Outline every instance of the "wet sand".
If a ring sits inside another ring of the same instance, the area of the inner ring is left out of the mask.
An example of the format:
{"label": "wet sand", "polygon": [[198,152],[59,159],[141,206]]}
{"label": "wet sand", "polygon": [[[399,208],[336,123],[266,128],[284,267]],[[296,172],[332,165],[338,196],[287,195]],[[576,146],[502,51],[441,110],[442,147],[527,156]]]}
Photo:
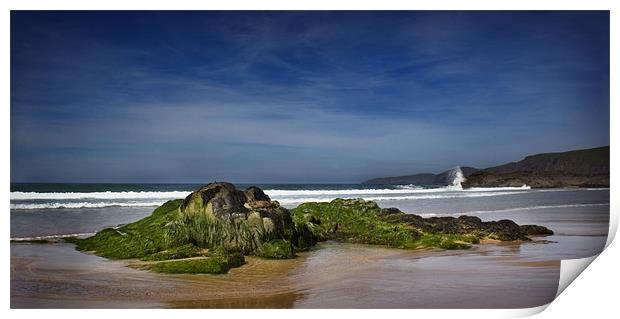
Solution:
{"label": "wet sand", "polygon": [[546,246],[534,243],[510,243],[477,245],[469,251],[409,251],[371,246],[333,243],[321,243],[315,250],[298,254],[297,258],[290,260],[270,260],[248,257],[247,264],[224,275],[166,275],[130,268],[132,261],[113,261],[75,251],[73,245],[64,243],[48,244],[11,243],[11,308],[515,308],[539,306],[550,302],[555,296],[559,278],[559,261],[527,258],[522,252]]}

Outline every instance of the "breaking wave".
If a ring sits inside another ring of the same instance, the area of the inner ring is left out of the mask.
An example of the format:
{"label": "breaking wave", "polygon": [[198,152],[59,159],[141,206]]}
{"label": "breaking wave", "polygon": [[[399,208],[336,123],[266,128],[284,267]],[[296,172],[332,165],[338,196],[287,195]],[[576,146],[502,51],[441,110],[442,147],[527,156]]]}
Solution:
{"label": "breaking wave", "polygon": [[335,190],[287,190],[267,189],[263,191],[271,197],[286,196],[329,195],[372,195],[395,194],[428,193],[462,192],[486,192],[509,191],[513,191],[530,190],[531,188],[526,185],[519,187],[505,187],[483,188],[472,188],[463,190],[462,188],[456,188],[451,185],[443,187],[435,188],[411,187],[411,188],[384,189],[357,189]]}
{"label": "breaking wave", "polygon": [[[387,201],[410,200],[433,199],[465,198],[498,196],[519,194],[522,192],[492,192],[476,193],[454,192],[442,194],[427,194],[413,195],[391,196],[362,196],[362,199],[374,201]],[[289,198],[278,199],[277,197],[272,199],[278,200],[282,205],[308,202],[327,202],[339,197],[342,198],[355,198],[361,196],[338,196],[334,197],[311,197]]]}
{"label": "breaking wave", "polygon": [[11,237],[10,240],[14,242],[26,241],[43,240],[53,240],[66,238],[73,237],[86,237],[95,235],[94,231],[93,233],[75,233],[71,234],[51,235],[34,236],[28,237]]}
{"label": "breaking wave", "polygon": [[[457,171],[453,185],[437,188],[426,188],[414,185],[402,185],[391,188],[345,189],[266,189],[265,193],[282,204],[287,205],[297,204],[305,202],[323,202],[330,201],[336,198],[360,198],[376,201],[389,201],[453,198],[500,196],[525,193],[531,189],[527,186],[518,187],[474,188],[463,190],[460,185],[461,180]],[[58,209],[99,208],[110,207],[156,207],[169,200],[183,198],[188,195],[190,191],[169,191],[155,192],[151,191],[95,192],[54,192],[50,193],[38,192],[23,192],[17,191],[10,193],[10,206],[11,210]]]}
{"label": "breaking wave", "polygon": [[59,202],[37,203],[11,203],[10,208],[18,210],[35,209],[60,209],[67,208],[65,209],[84,208],[93,208],[116,207],[156,207],[164,203],[166,201],[154,201],[150,202]]}
{"label": "breaking wave", "polygon": [[104,192],[87,192],[83,193],[79,192],[56,192],[50,193],[28,192],[11,192],[10,196],[11,200],[25,200],[76,199],[173,199],[186,197],[191,192],[183,191],[159,192],[137,192],[133,191],[121,192],[112,192],[108,191]]}
{"label": "breaking wave", "polygon": [[457,166],[448,173],[448,181],[450,181],[450,185],[448,187],[452,188],[450,189],[462,190],[462,183],[466,181],[466,179],[460,167],[461,166]]}

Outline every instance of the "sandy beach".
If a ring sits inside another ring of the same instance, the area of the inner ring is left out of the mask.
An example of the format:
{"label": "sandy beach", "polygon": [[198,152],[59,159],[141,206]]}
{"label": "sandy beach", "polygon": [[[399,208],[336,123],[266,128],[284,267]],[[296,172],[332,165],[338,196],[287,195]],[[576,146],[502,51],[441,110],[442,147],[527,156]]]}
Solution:
{"label": "sandy beach", "polygon": [[[609,217],[608,190],[540,190],[520,190],[507,195],[497,190],[497,196],[467,197],[446,201],[445,196],[473,194],[464,191],[440,193],[440,198],[419,199],[382,203],[425,215],[442,214],[443,211],[478,216],[483,220],[512,219],[519,223],[545,225],[554,230],[554,236],[534,238],[532,242],[485,240],[468,250],[406,250],[331,242],[324,242],[306,252],[298,252],[296,258],[287,260],[272,260],[248,256],[245,265],[220,275],[166,275],[138,269],[141,262],[134,260],[112,260],[76,251],[73,244],[63,243],[48,244],[11,243],[11,308],[516,308],[540,306],[551,301],[557,292],[561,260],[587,257],[598,253],[605,245]],[[108,208],[11,210],[12,237],[23,238],[39,235],[93,232],[104,227],[138,219],[150,214],[150,208],[114,207]],[[418,196],[418,190],[410,190],[411,196]]]}
{"label": "sandy beach", "polygon": [[523,245],[538,245],[534,243],[480,244],[468,251],[413,251],[328,242],[309,252],[299,253],[297,258],[290,260],[271,260],[249,257],[246,264],[223,275],[164,275],[131,268],[133,261],[113,261],[75,251],[72,244],[11,244],[11,308],[17,308],[310,308],[513,308],[538,306],[551,301],[555,295],[559,276],[559,260],[533,260],[515,257]]}

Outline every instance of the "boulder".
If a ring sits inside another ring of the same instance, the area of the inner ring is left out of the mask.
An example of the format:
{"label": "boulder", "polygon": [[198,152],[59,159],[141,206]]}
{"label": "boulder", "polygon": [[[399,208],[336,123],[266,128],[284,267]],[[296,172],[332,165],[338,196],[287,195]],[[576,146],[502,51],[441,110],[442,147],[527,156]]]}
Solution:
{"label": "boulder", "polygon": [[304,229],[304,225],[296,226],[289,211],[281,206],[277,201],[272,201],[260,188],[252,186],[244,191],[237,190],[234,185],[229,183],[219,182],[206,185],[187,196],[179,208],[187,235],[183,234],[182,238],[189,237],[190,242],[202,247],[216,246],[221,245],[228,249],[239,250],[247,254],[256,253],[265,242],[273,240],[284,240],[301,249],[307,248],[308,243],[315,243],[317,239],[309,238],[313,234]]}
{"label": "boulder", "polygon": [[231,220],[238,218],[246,218],[249,210],[244,206],[246,199],[244,192],[237,190],[233,184],[222,182],[211,183],[193,192],[185,198],[180,208],[180,212],[184,215],[189,216],[193,216],[199,214],[216,217],[217,218]]}

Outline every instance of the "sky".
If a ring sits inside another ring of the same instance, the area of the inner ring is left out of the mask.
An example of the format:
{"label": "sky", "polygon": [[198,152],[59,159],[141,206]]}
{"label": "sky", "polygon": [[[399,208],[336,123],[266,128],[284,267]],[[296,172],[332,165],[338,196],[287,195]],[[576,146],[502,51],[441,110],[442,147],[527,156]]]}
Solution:
{"label": "sky", "polygon": [[374,177],[442,171],[458,165],[482,168],[518,160],[529,154],[609,145],[609,15],[607,11],[537,12],[368,12],[153,12],[61,12],[11,11],[11,182],[127,182],[142,183],[231,181],[241,183],[355,183]]}

